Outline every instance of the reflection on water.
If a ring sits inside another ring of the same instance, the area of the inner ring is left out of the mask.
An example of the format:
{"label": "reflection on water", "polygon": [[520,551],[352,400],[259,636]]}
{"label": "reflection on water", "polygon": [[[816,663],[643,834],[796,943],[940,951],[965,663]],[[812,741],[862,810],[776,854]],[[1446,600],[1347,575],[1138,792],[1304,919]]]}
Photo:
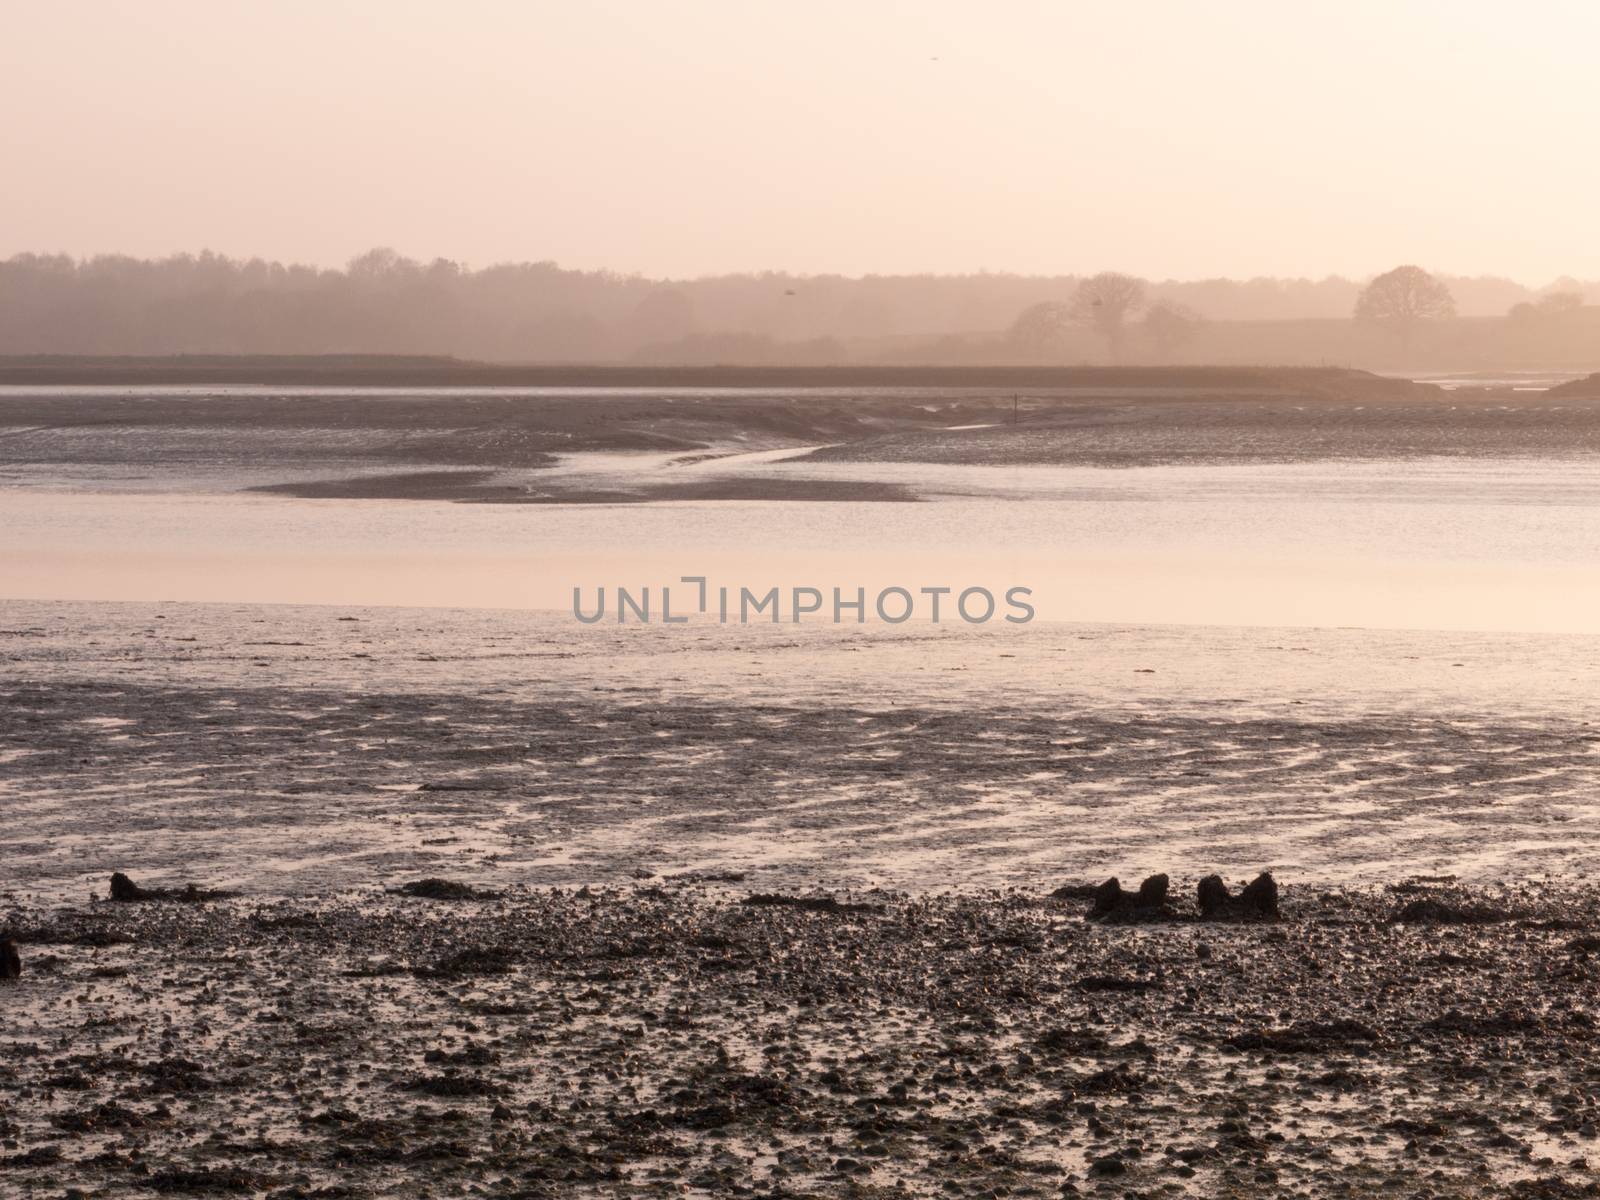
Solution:
{"label": "reflection on water", "polygon": [[1468,389],[1492,389],[1525,392],[1540,392],[1595,373],[1592,368],[1559,371],[1532,371],[1490,372],[1471,371],[1457,372],[1382,372],[1395,378],[1401,378],[1434,385],[1453,391]]}
{"label": "reflection on water", "polygon": [[746,502],[515,506],[383,501],[311,501],[237,494],[238,474],[194,475],[207,492],[172,494],[166,481],[17,472],[0,495],[0,595],[19,598],[241,601],[567,609],[574,587],[663,585],[691,573],[736,587],[1032,586],[1041,619],[1067,620],[1600,632],[1600,471],[1589,461],[1487,460],[1097,469],[783,462],[794,452],[763,453],[675,466],[668,455],[594,455],[569,459],[556,471],[587,474],[598,487],[654,474],[682,479],[688,471],[904,482],[931,499],[921,504]]}

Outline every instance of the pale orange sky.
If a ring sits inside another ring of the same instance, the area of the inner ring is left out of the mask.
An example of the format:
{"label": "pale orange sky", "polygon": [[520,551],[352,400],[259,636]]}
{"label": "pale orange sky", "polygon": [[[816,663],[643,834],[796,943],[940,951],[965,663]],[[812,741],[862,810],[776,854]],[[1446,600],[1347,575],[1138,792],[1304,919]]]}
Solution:
{"label": "pale orange sky", "polygon": [[1538,286],[1563,273],[1600,279],[1597,227],[1600,3],[1572,2],[1077,3],[699,0],[448,2],[301,0],[0,0],[0,257],[20,251],[153,254],[202,249],[336,265],[374,244],[470,263],[550,259],[572,266],[675,276],[769,268],[806,272],[1127,271],[1151,277],[1368,274],[1406,260],[1456,274],[1501,273]]}

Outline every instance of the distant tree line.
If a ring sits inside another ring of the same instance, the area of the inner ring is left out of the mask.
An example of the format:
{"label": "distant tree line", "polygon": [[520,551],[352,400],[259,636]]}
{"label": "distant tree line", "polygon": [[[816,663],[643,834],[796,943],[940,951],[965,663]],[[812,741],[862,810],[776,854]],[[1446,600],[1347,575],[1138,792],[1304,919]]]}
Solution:
{"label": "distant tree line", "polygon": [[[1587,306],[1582,284],[1548,292],[1534,301],[1518,301],[1502,319],[1480,318],[1461,325],[1455,297],[1448,283],[1415,265],[1403,265],[1374,277],[1356,295],[1348,328],[1321,330],[1322,338],[1285,352],[1285,330],[1262,328],[1260,323],[1230,321],[1235,345],[1231,353],[1212,336],[1210,346],[1195,346],[1212,329],[1206,318],[1183,302],[1167,297],[1152,298],[1146,283],[1130,276],[1107,272],[1079,281],[1067,300],[1041,301],[1021,311],[1006,337],[1013,357],[1028,361],[1066,360],[1083,353],[1083,336],[1098,338],[1108,361],[1212,361],[1244,358],[1251,361],[1306,362],[1309,350],[1354,365],[1440,363],[1463,367],[1479,364],[1580,363],[1600,361],[1600,306]],[[1254,342],[1239,337],[1251,325]]]}
{"label": "distant tree line", "polygon": [[[885,361],[1348,361],[1422,344],[1417,331],[1441,313],[1351,318],[1363,301],[1363,284],[1343,278],[1147,281],[1111,272],[1081,278],[999,274],[842,277],[747,274],[674,281],[564,269],[551,262],[501,264],[474,270],[443,258],[423,263],[380,248],[333,270],[203,253],[158,259],[18,255],[0,262],[0,354],[359,353],[445,354],[498,361],[796,362]],[[1540,293],[1504,279],[1437,279],[1463,318],[1498,317],[1513,337],[1559,349],[1587,336],[1600,286],[1567,279]],[[1375,331],[1400,328],[1408,330],[1385,341]]]}

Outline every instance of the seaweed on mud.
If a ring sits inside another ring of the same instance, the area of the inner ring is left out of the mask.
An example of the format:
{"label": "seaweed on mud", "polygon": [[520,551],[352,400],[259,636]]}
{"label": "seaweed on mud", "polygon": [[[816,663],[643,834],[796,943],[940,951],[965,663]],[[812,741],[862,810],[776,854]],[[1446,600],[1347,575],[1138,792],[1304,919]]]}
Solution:
{"label": "seaweed on mud", "polygon": [[17,1169],[54,1166],[62,1161],[63,1154],[59,1146],[40,1146],[21,1153],[0,1156],[0,1169],[12,1168]]}
{"label": "seaweed on mud", "polygon": [[1101,975],[1091,975],[1079,978],[1073,985],[1080,992],[1106,992],[1139,993],[1161,987],[1161,981],[1156,979]]}
{"label": "seaweed on mud", "polygon": [[748,872],[732,870],[709,870],[705,871],[688,871],[671,874],[664,877],[669,882],[701,884],[742,883],[748,878]]}
{"label": "seaweed on mud", "polygon": [[184,1193],[206,1194],[227,1193],[232,1194],[257,1192],[271,1185],[272,1180],[259,1174],[235,1168],[219,1169],[169,1169],[152,1172],[141,1181],[142,1186],[161,1194]]}
{"label": "seaweed on mud", "polygon": [[1578,1183],[1555,1176],[1546,1176],[1519,1180],[1512,1183],[1505,1193],[1509,1200],[1591,1200],[1600,1195],[1600,1185],[1592,1182]]}
{"label": "seaweed on mud", "polygon": [[1456,875],[1439,875],[1425,876],[1414,876],[1400,882],[1386,885],[1386,890],[1397,895],[1427,894],[1437,889],[1455,884],[1457,880]]}
{"label": "seaweed on mud", "polygon": [[420,976],[449,977],[484,975],[503,975],[511,972],[521,957],[514,948],[500,946],[465,948],[447,955],[430,966],[415,968],[414,973]]}
{"label": "seaweed on mud", "polygon": [[491,900],[500,898],[501,893],[492,890],[480,889],[464,883],[440,878],[431,877],[404,884],[393,890],[395,894],[415,898],[443,901]]}
{"label": "seaweed on mud", "polygon": [[743,1121],[771,1121],[777,1114],[794,1110],[802,1100],[793,1085],[774,1076],[709,1066],[687,1079],[663,1086],[663,1095],[671,1106],[661,1117],[664,1123],[701,1131],[715,1130]]}
{"label": "seaweed on mud", "polygon": [[1545,1025],[1537,1016],[1524,1012],[1463,1013],[1452,1009],[1422,1024],[1424,1031],[1467,1038],[1496,1038],[1516,1036],[1539,1032],[1545,1029]]}
{"label": "seaweed on mud", "polygon": [[66,920],[19,930],[15,935],[15,940],[23,944],[75,946],[91,948],[104,948],[133,944],[136,939],[128,933],[91,920]]}
{"label": "seaweed on mud", "polygon": [[51,1118],[53,1124],[58,1128],[70,1133],[81,1134],[111,1130],[142,1129],[158,1123],[157,1118],[128,1108],[113,1101],[109,1101],[84,1109],[60,1113]]}
{"label": "seaweed on mud", "polygon": [[1325,1054],[1333,1052],[1350,1053],[1354,1048],[1364,1052],[1365,1048],[1381,1041],[1381,1035],[1366,1024],[1352,1019],[1329,1022],[1302,1022],[1286,1028],[1256,1030],[1233,1035],[1225,1040],[1224,1045],[1233,1050],[1287,1054]]}
{"label": "seaweed on mud", "polygon": [[1119,1063],[1099,1070],[1082,1077],[1067,1087],[1074,1096],[1136,1095],[1150,1085],[1150,1076],[1133,1071],[1125,1064]]}
{"label": "seaweed on mud", "polygon": [[1411,901],[1400,908],[1391,919],[1399,924],[1460,925],[1486,925],[1514,921],[1520,915],[1515,911],[1495,904],[1453,902],[1436,898],[1425,898]]}
{"label": "seaweed on mud", "polygon": [[109,897],[115,903],[133,903],[166,901],[200,903],[232,898],[236,896],[236,892],[214,889],[203,889],[191,882],[180,888],[145,888],[135,883],[125,874],[117,872],[111,876]]}
{"label": "seaweed on mud", "polygon": [[1050,892],[1048,898],[1059,901],[1092,901],[1101,885],[1085,884],[1067,884],[1059,887]]}
{"label": "seaweed on mud", "polygon": [[540,1011],[538,1006],[530,1003],[522,1002],[468,1000],[462,1002],[461,1007],[464,1012],[474,1015],[488,1017],[532,1016]]}
{"label": "seaweed on mud", "polygon": [[859,902],[842,902],[833,896],[797,896],[769,893],[754,893],[741,900],[744,905],[756,907],[788,907],[805,911],[838,915],[879,913],[883,911],[882,905]]}
{"label": "seaweed on mud", "polygon": [[1084,1030],[1064,1027],[1054,1027],[1046,1030],[1039,1034],[1034,1044],[1035,1050],[1043,1053],[1075,1056],[1103,1052],[1108,1044],[1105,1036]]}
{"label": "seaweed on mud", "polygon": [[42,1083],[46,1088],[73,1091],[86,1091],[92,1088],[93,1084],[89,1078],[80,1071],[73,1071],[45,1078]]}
{"label": "seaweed on mud", "polygon": [[271,915],[266,911],[258,911],[250,918],[256,928],[267,931],[278,930],[306,930],[322,928],[328,924],[328,919],[325,914],[310,912],[291,912],[281,915]]}
{"label": "seaweed on mud", "polygon": [[457,1050],[449,1051],[437,1048],[431,1049],[424,1054],[424,1062],[430,1065],[441,1065],[453,1067],[470,1066],[488,1066],[497,1063],[501,1056],[486,1046],[472,1043]]}
{"label": "seaweed on mud", "polygon": [[464,1098],[504,1095],[505,1087],[493,1081],[477,1076],[462,1074],[452,1070],[440,1074],[418,1075],[398,1085],[403,1090],[440,1098]]}
{"label": "seaweed on mud", "polygon": [[191,1094],[207,1090],[216,1086],[199,1063],[184,1058],[168,1058],[145,1063],[138,1068],[148,1081],[144,1089],[150,1093],[165,1094]]}

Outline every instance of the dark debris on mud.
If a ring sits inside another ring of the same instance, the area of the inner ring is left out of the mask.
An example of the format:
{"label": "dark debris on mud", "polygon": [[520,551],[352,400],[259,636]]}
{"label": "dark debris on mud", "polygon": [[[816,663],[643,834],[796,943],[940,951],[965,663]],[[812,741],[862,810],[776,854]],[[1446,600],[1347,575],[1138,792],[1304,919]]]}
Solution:
{"label": "dark debris on mud", "polygon": [[138,885],[129,876],[117,871],[110,876],[109,899],[117,903],[133,903],[167,901],[198,903],[231,898],[237,893],[215,889],[204,889],[191,882],[180,888],[149,888]]}
{"label": "dark debris on mud", "polygon": [[[16,909],[5,914],[23,969],[0,990],[0,1195],[647,1197],[1179,1196],[1590,1196],[1599,1190],[1600,1054],[1594,1035],[1600,992],[1600,891],[1574,888],[1464,889],[1447,881],[1396,892],[1286,890],[1277,920],[1204,920],[1086,921],[1097,894],[732,896],[695,885],[509,892],[486,904],[418,904],[392,893],[317,899]],[[1418,919],[1419,900],[1453,911],[1504,913],[1495,922]],[[1164,886],[1150,885],[1144,900],[1179,910]]]}
{"label": "dark debris on mud", "polygon": [[499,898],[500,893],[492,890],[482,889],[457,881],[434,877],[404,883],[394,890],[394,894],[415,898],[443,901],[490,900]]}

